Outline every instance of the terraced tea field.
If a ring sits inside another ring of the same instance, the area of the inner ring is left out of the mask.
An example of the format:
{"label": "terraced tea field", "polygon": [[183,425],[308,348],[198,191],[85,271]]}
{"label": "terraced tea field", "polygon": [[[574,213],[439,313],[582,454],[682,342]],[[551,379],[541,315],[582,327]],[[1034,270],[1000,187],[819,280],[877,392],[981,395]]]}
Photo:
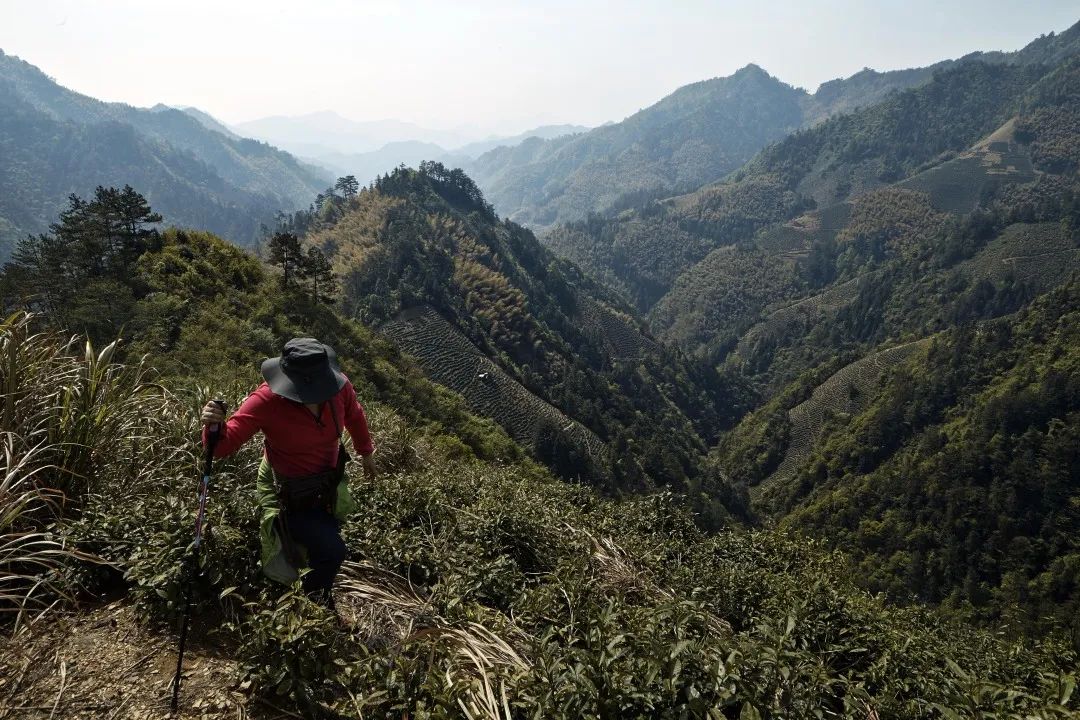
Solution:
{"label": "terraced tea field", "polygon": [[406,353],[416,358],[427,375],[433,380],[461,394],[475,413],[492,418],[517,441],[527,447],[532,446],[542,422],[549,422],[560,428],[565,436],[591,458],[600,462],[607,455],[606,445],[596,434],[531,392],[484,355],[446,319],[429,306],[420,306],[402,312],[378,329]]}
{"label": "terraced tea field", "polygon": [[958,157],[898,183],[899,187],[927,193],[935,209],[956,214],[965,214],[974,210],[984,194],[1003,184],[1030,182],[1037,177],[1027,149],[1015,141],[1013,127],[1015,121],[1011,120],[996,132]]}
{"label": "terraced tea field", "polygon": [[791,426],[789,446],[782,462],[773,473],[752,489],[751,496],[755,499],[771,487],[791,480],[810,456],[815,442],[819,440],[827,421],[840,416],[854,416],[866,408],[872,399],[886,370],[910,357],[930,343],[930,337],[874,353],[841,369],[816,388],[808,399],[791,409],[788,414]]}
{"label": "terraced tea field", "polygon": [[1007,228],[975,256],[957,266],[957,270],[975,280],[1001,280],[1010,275],[1040,290],[1047,290],[1066,280],[1072,272],[1080,270],[1080,251],[1066,235],[1058,223],[1041,223],[1037,224],[1014,224]]}
{"label": "terraced tea field", "polygon": [[851,214],[851,202],[843,202],[799,216],[783,224],[771,226],[761,231],[755,238],[755,245],[763,251],[798,256],[805,255],[814,244],[830,238],[834,239],[847,224]]}
{"label": "terraced tea field", "polygon": [[[972,280],[1003,281],[1010,276],[1031,286],[1040,292],[1048,290],[1066,280],[1072,272],[1080,271],[1080,251],[1065,234],[1058,223],[1013,224],[971,258],[944,272],[959,272]],[[861,286],[875,281],[877,274],[873,272],[829,288],[823,292],[774,309],[742,336],[736,348],[736,353],[743,357],[751,356],[755,347],[795,333],[798,329],[814,322],[824,314],[837,311],[855,299]]]}
{"label": "terraced tea field", "polygon": [[823,313],[838,310],[854,300],[863,284],[874,282],[877,272],[872,272],[830,287],[820,293],[804,298],[792,303],[766,312],[765,317],[746,332],[739,341],[735,351],[738,355],[746,357],[752,354],[754,347],[791,334],[795,328],[811,323]]}
{"label": "terraced tea field", "polygon": [[655,341],[643,334],[632,318],[588,296],[582,296],[578,306],[578,319],[585,334],[599,342],[607,351],[613,361],[635,361],[656,350],[658,346]]}

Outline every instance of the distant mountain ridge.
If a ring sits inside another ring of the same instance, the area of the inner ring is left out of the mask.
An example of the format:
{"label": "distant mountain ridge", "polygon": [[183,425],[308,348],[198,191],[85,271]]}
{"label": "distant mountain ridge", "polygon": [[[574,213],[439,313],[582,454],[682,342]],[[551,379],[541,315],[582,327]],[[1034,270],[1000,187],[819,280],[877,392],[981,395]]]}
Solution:
{"label": "distant mountain ridge", "polygon": [[[1025,93],[1054,66],[1042,63],[1080,53],[1080,24],[1061,34],[1040,38],[1016,53],[972,54],[964,60],[939,63],[928,81],[898,93],[883,92],[879,76],[868,70],[854,75],[850,85],[822,86],[816,95],[827,94],[829,103],[842,103],[857,87],[875,86],[883,101],[843,114],[792,134],[767,147],[724,182],[704,185],[692,192],[672,197],[654,193],[625,201],[625,209],[557,227],[544,236],[549,247],[628,296],[640,311],[648,312],[693,265],[718,248],[749,242],[756,232],[772,224],[787,221],[814,207],[826,208],[859,193],[892,183],[962,152],[1003,125],[1023,105]],[[904,83],[917,80],[921,72],[900,71]],[[698,278],[711,275],[703,268]],[[679,321],[685,332],[687,319]]]}
{"label": "distant mountain ridge", "polygon": [[546,140],[588,132],[590,127],[571,124],[556,124],[536,127],[513,136],[498,136],[485,140],[474,142],[449,150],[449,156],[476,159],[485,153],[500,147],[514,147],[531,138],[538,138]]}
{"label": "distant mountain ridge", "polygon": [[257,238],[262,224],[272,224],[276,213],[304,207],[332,180],[326,174],[298,162],[294,157],[261,142],[234,137],[206,126],[206,120],[180,110],[160,106],[145,110],[118,103],[106,103],[59,86],[34,65],[0,52],[0,221],[0,256],[5,256],[16,237],[45,230],[71,193],[88,196],[97,185],[138,186],[169,223],[207,228],[235,242],[249,245]]}
{"label": "distant mountain ridge", "polygon": [[[452,132],[438,131],[399,121],[353,121],[330,112],[289,117],[277,116],[236,124],[230,131],[248,134],[279,146],[338,175],[354,175],[363,184],[402,165],[413,167],[424,161],[438,161],[455,166],[467,166],[484,153],[499,147],[514,147],[531,138],[549,139],[588,131],[588,127],[569,124],[540,126],[512,136],[495,136],[462,144],[460,136]],[[204,124],[219,123],[202,112]]]}
{"label": "distant mountain ridge", "polygon": [[455,147],[471,141],[479,133],[453,130],[441,130],[423,127],[415,123],[394,119],[357,121],[327,110],[293,116],[276,115],[232,124],[233,131],[272,143],[295,154],[316,157],[324,151],[349,155],[376,151],[390,143],[409,141],[437,144],[441,147]]}
{"label": "distant mountain ridge", "polygon": [[[195,107],[188,106],[176,108],[189,115],[197,120],[208,129],[221,133],[231,138],[238,139],[241,137],[224,123],[211,115]],[[174,109],[169,106],[159,104],[150,109],[154,110]]]}
{"label": "distant mountain ridge", "polygon": [[753,63],[731,75],[690,84],[618,123],[600,127],[578,136],[493,150],[465,167],[500,214],[537,229],[583,219],[589,212],[603,212],[634,196],[661,196],[688,192],[727,176],[768,145],[797,130],[810,127],[834,115],[873,105],[895,92],[924,84],[937,73],[976,59],[987,63],[1054,64],[1070,52],[1073,31],[1041,37],[1018,52],[973,53],[958,60],[946,60],[924,68],[880,72],[866,69],[848,78],[825,82],[812,94],[784,83]]}

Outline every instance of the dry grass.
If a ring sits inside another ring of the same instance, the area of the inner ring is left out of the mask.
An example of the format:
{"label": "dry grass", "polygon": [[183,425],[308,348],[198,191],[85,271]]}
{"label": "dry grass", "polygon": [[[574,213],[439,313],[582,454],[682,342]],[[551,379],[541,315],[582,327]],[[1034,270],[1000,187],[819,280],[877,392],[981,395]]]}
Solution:
{"label": "dry grass", "polygon": [[456,702],[466,718],[511,718],[509,702],[506,693],[507,683],[513,676],[528,669],[529,664],[510,641],[522,642],[527,636],[510,620],[502,616],[491,620],[505,629],[506,638],[476,622],[454,623],[438,615],[432,603],[403,577],[368,564],[345,562],[339,575],[337,598],[356,634],[370,647],[393,650],[420,643],[428,643],[449,650],[444,655],[448,660],[443,670],[448,686],[457,692]]}
{"label": "dry grass", "polygon": [[54,333],[35,332],[33,316],[21,313],[0,322],[0,439],[4,461],[0,471],[0,613],[15,613],[17,627],[31,610],[40,610],[74,592],[64,568],[75,561],[95,560],[70,548],[61,535],[63,516],[92,493],[126,493],[153,486],[159,468],[188,460],[186,445],[176,437],[183,424],[176,422],[177,403],[149,379],[149,370],[141,364],[128,366],[114,362],[117,342],[96,353],[92,346]]}
{"label": "dry grass", "polygon": [[[655,606],[678,601],[675,594],[656,583],[634,558],[609,538],[597,538],[587,531],[566,525],[568,532],[586,537],[592,547],[591,557],[599,573],[599,581],[616,593],[637,595]],[[727,621],[708,612],[705,617],[706,626],[710,633],[718,637],[726,637],[732,635],[732,627]]]}

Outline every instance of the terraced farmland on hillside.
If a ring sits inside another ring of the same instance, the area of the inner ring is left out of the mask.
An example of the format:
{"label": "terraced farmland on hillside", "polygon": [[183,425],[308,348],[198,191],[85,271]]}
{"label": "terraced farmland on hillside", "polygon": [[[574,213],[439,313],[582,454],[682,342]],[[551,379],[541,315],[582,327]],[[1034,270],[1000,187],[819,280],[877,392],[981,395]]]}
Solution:
{"label": "terraced farmland on hillside", "polygon": [[593,460],[601,462],[607,454],[606,445],[596,434],[531,392],[484,355],[448,321],[431,307],[421,306],[403,311],[378,329],[392,340],[406,353],[418,359],[422,368],[431,379],[459,393],[465,398],[472,410],[496,421],[518,442],[528,447],[534,443],[541,428],[546,424],[559,428],[564,436]]}
{"label": "terraced farmland on hillside", "polygon": [[684,347],[693,347],[695,342],[705,337],[713,348],[730,348],[739,338],[743,330],[758,321],[764,308],[776,299],[790,297],[800,290],[794,256],[786,253],[766,253],[756,249],[746,249],[729,245],[715,250],[677,281],[673,289],[653,309],[648,318],[662,340]]}
{"label": "terraced farmland on hillside", "polygon": [[820,438],[827,421],[838,417],[853,416],[862,411],[872,399],[884,373],[889,368],[905,360],[930,343],[930,337],[874,353],[841,369],[816,388],[808,399],[791,409],[788,414],[791,439],[784,458],[776,470],[752,490],[752,497],[756,498],[770,487],[790,480],[810,456],[815,442]]}
{"label": "terraced farmland on hillside", "polygon": [[659,347],[655,341],[643,334],[632,318],[588,296],[581,296],[578,307],[578,318],[586,335],[598,341],[605,349],[612,360],[621,361],[639,360]]}
{"label": "terraced farmland on hillside", "polygon": [[736,347],[736,354],[745,357],[751,355],[755,346],[774,341],[778,338],[790,336],[796,327],[810,324],[823,313],[837,310],[852,302],[857,296],[860,288],[865,284],[874,282],[877,272],[871,272],[842,283],[830,287],[822,292],[772,310],[767,310],[763,319],[744,334]]}
{"label": "terraced farmland on hillside", "polygon": [[999,280],[1010,275],[1040,290],[1047,290],[1067,279],[1072,272],[1080,269],[1080,249],[1067,237],[1059,223],[1012,224],[974,257],[958,265],[957,270],[973,279],[984,280]]}
{"label": "terraced farmland on hillside", "polygon": [[835,239],[838,233],[846,227],[851,215],[851,202],[842,202],[819,210],[804,214],[785,223],[768,227],[759,233],[753,241],[759,249],[768,252],[795,254],[805,254],[815,243],[830,239]]}
{"label": "terraced farmland on hillside", "polygon": [[956,214],[965,214],[974,210],[983,196],[1002,184],[1031,182],[1036,176],[1028,149],[1015,141],[1013,128],[1016,120],[1011,121],[968,151],[955,158],[898,183],[898,187],[927,193],[935,209]]}
{"label": "terraced farmland on hillside", "polygon": [[[1059,223],[1024,224],[1019,223],[1010,226],[972,257],[956,265],[953,269],[974,281],[982,280],[999,282],[1012,277],[1040,291],[1048,290],[1067,279],[1072,272],[1080,270],[1080,249],[1066,236]],[[742,357],[752,357],[755,348],[783,337],[793,337],[799,327],[807,327],[826,313],[835,312],[853,301],[864,284],[874,282],[877,274],[873,272],[831,287],[820,293],[774,309],[742,336],[735,351]]]}

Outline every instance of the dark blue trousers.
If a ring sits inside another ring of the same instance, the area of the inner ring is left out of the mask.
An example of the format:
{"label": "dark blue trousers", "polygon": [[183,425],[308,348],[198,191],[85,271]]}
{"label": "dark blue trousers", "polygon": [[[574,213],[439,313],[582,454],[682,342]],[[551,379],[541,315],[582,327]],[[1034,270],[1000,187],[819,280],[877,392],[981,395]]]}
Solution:
{"label": "dark blue trousers", "polygon": [[324,509],[316,508],[307,510],[287,511],[286,522],[293,540],[303,546],[307,551],[310,570],[303,578],[303,589],[310,594],[324,593],[330,590],[335,576],[344,560],[347,552],[345,544],[340,535],[339,521]]}

